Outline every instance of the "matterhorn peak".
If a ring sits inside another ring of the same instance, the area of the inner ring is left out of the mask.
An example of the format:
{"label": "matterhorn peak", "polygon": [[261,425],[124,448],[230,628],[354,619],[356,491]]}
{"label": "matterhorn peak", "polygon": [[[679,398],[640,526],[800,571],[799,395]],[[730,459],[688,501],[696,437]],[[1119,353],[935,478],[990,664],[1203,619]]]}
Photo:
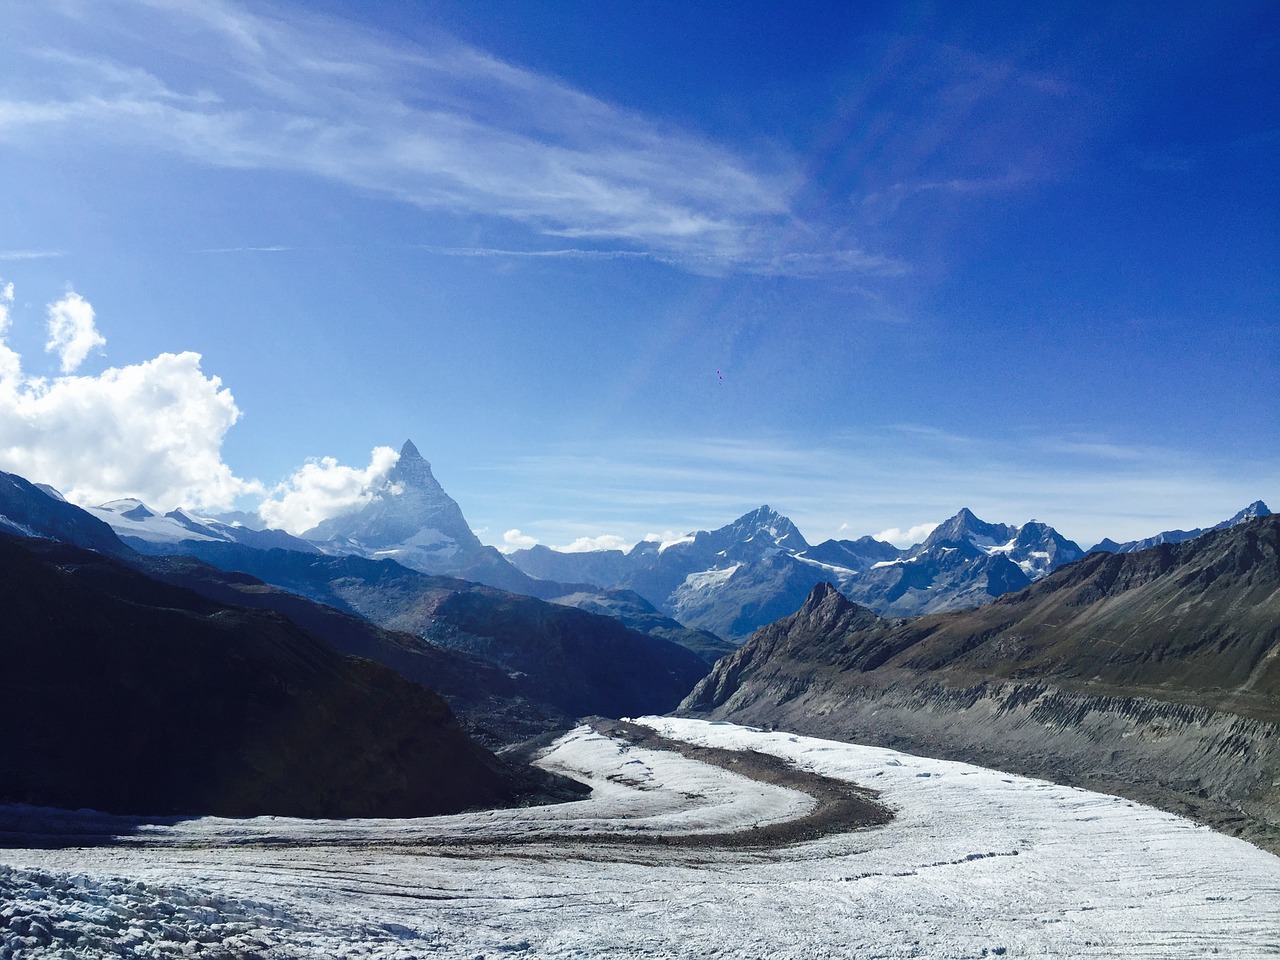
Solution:
{"label": "matterhorn peak", "polygon": [[387,478],[389,485],[401,484],[407,487],[427,492],[432,500],[449,500],[448,496],[433,475],[430,463],[424,458],[411,440],[406,440],[400,451],[399,458]]}

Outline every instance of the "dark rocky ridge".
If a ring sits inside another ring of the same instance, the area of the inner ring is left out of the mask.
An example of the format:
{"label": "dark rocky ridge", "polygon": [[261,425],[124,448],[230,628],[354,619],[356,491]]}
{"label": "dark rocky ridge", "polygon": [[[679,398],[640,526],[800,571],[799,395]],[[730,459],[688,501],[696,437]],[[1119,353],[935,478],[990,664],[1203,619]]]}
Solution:
{"label": "dark rocky ridge", "polygon": [[442,698],[372,662],[342,656],[324,642],[278,614],[228,606],[150,578],[101,554],[54,542],[0,535],[0,605],[6,626],[1,641],[0,697],[10,724],[0,746],[0,800],[138,814],[284,815],[309,817],[418,816],[510,803],[525,785],[505,764],[467,739]]}
{"label": "dark rocky ridge", "polygon": [[684,702],[681,711],[906,749],[1105,789],[1191,815],[1275,850],[1280,849],[1280,518],[1263,518],[1188,541],[1125,555],[1092,554],[1038,583],[978,609],[906,620],[882,618],[846,600],[830,586],[817,586],[798,614],[759,630],[740,650],[721,661]]}

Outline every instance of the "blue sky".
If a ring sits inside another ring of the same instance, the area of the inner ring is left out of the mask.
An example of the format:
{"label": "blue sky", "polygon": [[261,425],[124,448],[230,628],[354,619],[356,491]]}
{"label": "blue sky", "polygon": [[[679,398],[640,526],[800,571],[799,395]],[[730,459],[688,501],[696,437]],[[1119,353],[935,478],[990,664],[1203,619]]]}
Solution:
{"label": "blue sky", "polygon": [[378,449],[412,437],[487,543],[633,542],[648,534],[718,526],[764,502],[790,515],[812,541],[936,523],[966,504],[991,521],[1045,520],[1084,543],[1216,522],[1255,498],[1280,500],[1277,331],[1280,295],[1280,19],[1275,4],[1096,5],[518,2],[226,3],[209,0],[13,2],[7,5],[0,107],[0,464],[88,502],[131,493],[163,507],[256,508],[293,527],[366,498],[392,461]]}

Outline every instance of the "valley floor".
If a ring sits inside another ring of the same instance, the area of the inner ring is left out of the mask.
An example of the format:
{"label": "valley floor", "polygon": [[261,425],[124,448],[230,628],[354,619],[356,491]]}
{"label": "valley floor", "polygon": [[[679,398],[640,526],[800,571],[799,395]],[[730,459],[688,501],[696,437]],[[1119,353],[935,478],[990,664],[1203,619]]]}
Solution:
{"label": "valley floor", "polygon": [[[9,848],[0,850],[0,957],[89,957],[112,956],[456,958],[744,957],[1280,957],[1280,858],[1177,817],[1119,799],[975,767],[871,748],[686,719],[648,718],[641,722],[670,738],[698,745],[775,755],[817,774],[874,788],[896,816],[885,825],[834,833],[792,845],[724,845],[715,838],[733,832],[760,833],[814,813],[817,801],[785,784],[760,782],[673,752],[632,745],[582,727],[558,741],[542,763],[592,783],[592,798],[568,804],[407,821],[190,820],[156,824],[14,807],[0,809]],[[701,835],[703,844],[662,841]]]}

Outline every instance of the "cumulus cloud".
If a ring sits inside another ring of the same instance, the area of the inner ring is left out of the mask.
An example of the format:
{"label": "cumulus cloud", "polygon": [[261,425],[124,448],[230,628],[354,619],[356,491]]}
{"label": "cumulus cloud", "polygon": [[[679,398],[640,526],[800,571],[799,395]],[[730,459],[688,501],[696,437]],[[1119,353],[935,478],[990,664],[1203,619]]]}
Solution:
{"label": "cumulus cloud", "polygon": [[939,524],[935,522],[918,524],[904,531],[899,528],[889,528],[874,535],[875,539],[888,542],[899,547],[907,547],[922,542]]}
{"label": "cumulus cloud", "polygon": [[269,526],[300,534],[311,529],[324,520],[354,513],[378,497],[398,493],[388,483],[388,476],[399,459],[399,453],[389,446],[378,446],[372,450],[368,467],[353,467],[340,464],[333,456],[309,460],[291,476],[271,490],[270,494],[259,507],[259,516]]}
{"label": "cumulus cloud", "polygon": [[[238,478],[220,456],[223,437],[242,414],[219,378],[204,375],[198,353],[163,354],[144,362],[108,369],[96,376],[29,377],[22,372],[22,358],[3,341],[12,322],[13,284],[0,287],[0,468],[58,487],[71,501],[91,505],[122,496],[137,496],[162,509],[184,506],[213,509],[228,509],[238,495],[260,491],[260,484]],[[77,366],[88,351],[105,342],[94,326],[92,305],[73,292],[47,308],[51,341],[60,354],[64,372]]]}
{"label": "cumulus cloud", "polygon": [[603,550],[629,550],[633,544],[626,542],[622,536],[606,534],[594,537],[580,536],[567,545],[556,547],[559,551],[569,553],[598,551]]}
{"label": "cumulus cloud", "polygon": [[681,533],[669,529],[661,533],[649,532],[645,534],[642,540],[646,542],[653,542],[666,543],[682,539],[688,535],[687,533]]}
{"label": "cumulus cloud", "polygon": [[504,544],[502,551],[505,553],[509,553],[519,549],[527,549],[539,544],[536,538],[524,534],[518,529],[513,528],[505,532],[503,536]]}
{"label": "cumulus cloud", "polygon": [[95,313],[91,305],[78,293],[71,291],[63,298],[47,306],[48,339],[45,351],[56,352],[59,356],[63,373],[72,373],[82,364],[91,350],[105,345],[106,341],[95,327]]}

